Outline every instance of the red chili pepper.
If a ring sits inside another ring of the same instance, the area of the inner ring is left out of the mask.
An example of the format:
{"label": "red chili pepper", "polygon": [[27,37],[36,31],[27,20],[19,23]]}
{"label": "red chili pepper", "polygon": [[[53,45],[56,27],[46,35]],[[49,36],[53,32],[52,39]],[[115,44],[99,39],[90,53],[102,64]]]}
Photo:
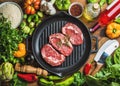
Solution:
{"label": "red chili pepper", "polygon": [[83,71],[85,75],[88,75],[92,66],[91,63],[87,63],[85,66]]}
{"label": "red chili pepper", "polygon": [[28,82],[34,82],[38,80],[37,76],[34,74],[20,74],[19,72],[18,77]]}

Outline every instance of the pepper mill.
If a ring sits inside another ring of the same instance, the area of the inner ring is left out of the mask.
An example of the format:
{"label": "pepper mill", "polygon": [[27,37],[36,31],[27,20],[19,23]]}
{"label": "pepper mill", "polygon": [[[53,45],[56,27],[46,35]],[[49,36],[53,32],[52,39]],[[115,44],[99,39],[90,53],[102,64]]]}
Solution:
{"label": "pepper mill", "polygon": [[15,70],[19,72],[30,73],[36,73],[34,74],[40,75],[44,77],[46,77],[48,74],[49,73],[45,70],[41,68],[37,68],[27,65],[23,65],[23,67],[20,63],[16,63],[15,68]]}

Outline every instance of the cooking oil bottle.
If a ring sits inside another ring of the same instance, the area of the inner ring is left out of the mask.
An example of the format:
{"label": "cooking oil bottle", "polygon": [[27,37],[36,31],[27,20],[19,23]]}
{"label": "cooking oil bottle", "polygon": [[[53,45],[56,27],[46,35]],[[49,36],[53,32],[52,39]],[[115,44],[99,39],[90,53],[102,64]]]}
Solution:
{"label": "cooking oil bottle", "polygon": [[98,18],[98,16],[100,13],[100,7],[98,3],[90,3],[88,4],[87,4],[84,10],[83,15],[85,18],[86,19],[89,21],[91,21],[95,19],[97,16]]}

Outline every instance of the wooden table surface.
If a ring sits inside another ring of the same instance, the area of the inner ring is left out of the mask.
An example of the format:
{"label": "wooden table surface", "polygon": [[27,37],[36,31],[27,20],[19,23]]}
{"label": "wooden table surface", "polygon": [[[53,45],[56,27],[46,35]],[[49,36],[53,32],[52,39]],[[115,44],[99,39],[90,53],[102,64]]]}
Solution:
{"label": "wooden table surface", "polygon": [[[102,27],[100,28],[96,31],[93,33],[91,33],[91,35],[96,36],[98,38],[99,42],[99,46],[103,44],[103,43],[108,39],[104,37],[106,37],[105,34],[105,27]],[[94,25],[97,21],[97,19],[93,20],[95,21],[89,22],[86,20],[85,19],[83,16],[79,19],[88,27],[88,29]],[[86,0],[71,0],[71,2],[75,2],[76,1],[82,3],[85,8],[86,2]],[[22,4],[22,0],[0,0],[0,2],[9,1],[13,1],[19,3],[21,5]],[[87,62],[91,61],[94,57],[95,55],[96,54],[91,54]],[[108,5],[104,5],[101,9],[102,12],[106,7]],[[37,86],[37,84],[35,83],[33,84],[29,84],[29,86]],[[119,41],[120,44],[120,37],[116,39]],[[81,70],[82,72],[82,67]]]}

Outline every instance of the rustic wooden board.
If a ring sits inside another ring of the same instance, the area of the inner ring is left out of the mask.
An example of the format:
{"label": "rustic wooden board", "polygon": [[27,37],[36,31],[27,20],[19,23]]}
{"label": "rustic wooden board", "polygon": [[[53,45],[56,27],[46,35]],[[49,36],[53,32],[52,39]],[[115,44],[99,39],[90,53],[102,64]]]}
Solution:
{"label": "rustic wooden board", "polygon": [[[103,45],[102,44],[108,40],[108,39],[105,35],[105,29],[104,28],[106,27],[102,27],[99,29],[94,33],[91,34],[97,37],[98,37],[99,43],[98,42],[99,47]],[[95,21],[89,22],[82,16],[80,19],[82,22],[83,20],[83,22],[88,28],[88,29],[94,25],[95,23],[96,21],[97,23],[97,19],[93,20]],[[84,8],[86,4],[86,0],[71,0],[71,2],[79,2],[83,4],[83,6]],[[18,2],[16,3],[23,4],[23,2],[21,2],[25,0],[1,0],[0,0],[0,2],[11,1]],[[89,62],[93,61],[93,60],[96,54],[97,53],[95,53],[90,55],[88,60],[86,61]],[[29,83],[28,86],[38,86],[37,82],[33,83]],[[106,4],[102,7],[101,11],[103,11],[106,7],[107,5]],[[82,73],[83,69],[84,65],[80,70]],[[120,44],[120,37],[116,39],[119,41]]]}
{"label": "rustic wooden board", "polygon": [[[88,60],[86,62],[80,69],[80,72],[84,72],[83,71],[84,66],[86,63],[90,63],[93,62],[94,58],[96,54],[97,53],[94,53],[90,55]],[[107,37],[103,37],[103,39],[102,37],[98,43],[98,49],[109,39]]]}
{"label": "rustic wooden board", "polygon": [[[109,39],[107,37],[103,37],[103,39],[102,37],[98,43],[98,48],[99,48]],[[88,60],[85,62],[88,63],[92,62],[96,54],[97,53],[94,53],[90,55]],[[28,83],[28,86],[38,86],[37,82],[33,82],[35,83]],[[80,72],[83,72],[84,65],[80,68]]]}

